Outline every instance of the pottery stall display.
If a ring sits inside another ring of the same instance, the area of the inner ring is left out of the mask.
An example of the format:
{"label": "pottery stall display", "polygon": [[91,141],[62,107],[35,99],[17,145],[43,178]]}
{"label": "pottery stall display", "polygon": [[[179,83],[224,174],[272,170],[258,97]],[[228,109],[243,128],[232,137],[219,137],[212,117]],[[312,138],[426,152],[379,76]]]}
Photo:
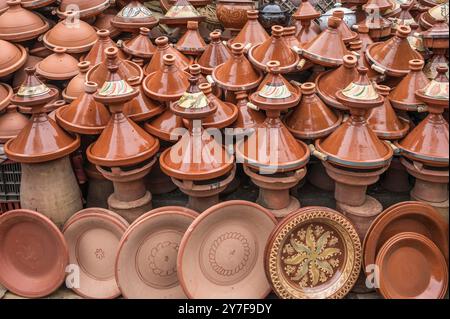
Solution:
{"label": "pottery stall display", "polygon": [[[252,20],[251,24],[255,24],[260,22],[257,22],[258,14],[254,11],[255,7],[255,2],[251,0],[216,0],[216,14],[219,21],[224,27],[224,31],[223,35],[224,39],[229,39],[235,37],[237,34],[242,32],[249,27],[247,21]],[[257,37],[260,35],[254,34],[253,37]],[[248,11],[253,11],[249,15]]]}
{"label": "pottery stall display", "polygon": [[419,23],[422,29],[426,30],[432,27],[437,21],[443,19],[448,25],[449,21],[449,3],[450,2],[446,1],[430,8],[425,12],[421,13],[419,19]]}

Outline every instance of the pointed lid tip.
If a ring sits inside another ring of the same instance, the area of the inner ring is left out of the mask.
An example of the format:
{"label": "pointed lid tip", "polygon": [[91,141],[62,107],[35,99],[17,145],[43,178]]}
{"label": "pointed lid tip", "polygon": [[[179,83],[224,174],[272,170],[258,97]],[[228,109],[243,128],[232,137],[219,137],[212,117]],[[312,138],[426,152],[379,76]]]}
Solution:
{"label": "pointed lid tip", "polygon": [[315,93],[316,93],[316,87],[315,83],[311,82],[305,82],[300,86],[302,94],[307,95],[311,95]]}
{"label": "pointed lid tip", "polygon": [[250,20],[254,20],[258,19],[259,13],[259,11],[257,10],[247,10],[247,18]]}
{"label": "pointed lid tip", "polygon": [[404,25],[400,25],[397,27],[396,36],[397,36],[401,38],[407,38],[411,32],[411,30],[410,26]]}
{"label": "pointed lid tip", "polygon": [[283,34],[284,28],[281,26],[279,25],[275,25],[271,27],[271,35],[277,38],[281,37]]}
{"label": "pointed lid tip", "polygon": [[140,27],[139,30],[140,35],[147,36],[148,36],[149,32],[150,34],[150,29],[146,27]]}
{"label": "pointed lid tip", "polygon": [[439,64],[436,68],[437,74],[435,78],[426,85],[423,89],[416,90],[416,96],[423,101],[431,106],[437,105],[442,106],[448,108],[449,90],[449,80],[447,76],[448,68],[445,64]]}
{"label": "pointed lid tip", "polygon": [[84,84],[84,89],[86,93],[90,93],[91,94],[96,92],[98,88],[98,86],[96,82],[90,81],[86,81]]}
{"label": "pointed lid tip", "polygon": [[425,64],[423,60],[417,59],[411,59],[413,60],[409,60],[409,66],[410,70],[417,71],[419,71],[423,69],[424,65]]}
{"label": "pointed lid tip", "polygon": [[101,29],[96,31],[97,34],[100,39],[109,38],[110,36],[110,31],[106,29]]}
{"label": "pointed lid tip", "polygon": [[164,46],[168,45],[169,41],[168,37],[164,36],[160,36],[155,39],[155,44],[159,47],[166,47]]}
{"label": "pointed lid tip", "polygon": [[332,29],[337,29],[340,25],[342,23],[342,19],[339,18],[334,16],[331,16],[328,20],[328,27]]}
{"label": "pointed lid tip", "polygon": [[91,63],[88,61],[82,61],[77,64],[77,65],[79,69],[80,73],[85,74],[83,73],[88,73],[86,72],[90,69]]}

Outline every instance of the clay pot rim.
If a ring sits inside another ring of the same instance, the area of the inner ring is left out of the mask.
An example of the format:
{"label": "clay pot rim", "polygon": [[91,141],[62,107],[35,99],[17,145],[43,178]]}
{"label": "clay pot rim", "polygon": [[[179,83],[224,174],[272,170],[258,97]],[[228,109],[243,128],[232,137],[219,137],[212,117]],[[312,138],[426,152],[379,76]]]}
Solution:
{"label": "clay pot rim", "polygon": [[[417,201],[405,201],[393,205],[389,207],[376,217],[369,227],[363,242],[363,260],[364,270],[369,265],[374,263],[377,254],[375,242],[381,237],[377,233],[381,234],[382,230],[388,226],[390,222],[396,219],[400,219],[405,216],[412,215],[417,215],[425,218],[434,223],[441,232],[442,238],[446,239],[448,235],[448,226],[443,218],[431,205]],[[447,251],[446,259],[448,260],[448,243],[447,248],[442,246],[442,251],[445,257],[445,251]]]}
{"label": "clay pot rim", "polygon": [[301,208],[295,212],[288,215],[279,222],[269,237],[265,250],[265,256],[264,260],[266,275],[275,293],[282,298],[286,298],[290,295],[283,289],[283,294],[281,294],[273,284],[271,279],[269,263],[270,261],[270,251],[278,234],[295,219],[303,215],[305,217],[309,214],[313,214],[318,211],[325,216],[319,217],[314,216],[314,219],[330,218],[334,223],[340,223],[334,219],[340,220],[345,224],[343,228],[348,231],[349,235],[353,240],[353,244],[355,247],[355,263],[352,269],[352,274],[350,274],[348,280],[343,284],[342,288],[335,293],[331,297],[342,298],[349,293],[355,284],[361,270],[362,258],[361,243],[360,241],[354,225],[349,219],[342,214],[328,207],[316,206],[309,206],[307,207]]}
{"label": "clay pot rim", "polygon": [[137,57],[145,59],[151,59],[155,53],[157,49],[156,48],[152,51],[140,51],[134,50],[128,47],[129,42],[135,39],[133,38],[131,39],[129,39],[123,42],[121,49],[126,53],[134,57]]}
{"label": "clay pot rim", "polygon": [[202,121],[202,125],[205,129],[212,128],[222,129],[228,127],[233,123],[234,123],[237,118],[239,114],[239,110],[237,106],[229,102],[223,102],[222,100],[222,103],[231,109],[232,109],[232,113],[231,116],[221,121],[214,122],[210,122]]}
{"label": "clay pot rim", "polygon": [[443,157],[435,157],[429,156],[408,150],[406,148],[402,147],[399,141],[394,141],[394,145],[400,149],[400,154],[405,157],[411,160],[427,164],[427,165],[437,167],[448,167],[449,163],[449,158],[444,155]]}
{"label": "clay pot rim", "polygon": [[[99,4],[99,5],[82,10],[78,10],[79,16],[81,18],[85,18],[97,16],[110,6],[110,0],[104,0],[104,2]],[[59,18],[64,19],[66,16],[66,12],[60,10],[57,6],[56,13],[56,14]],[[51,2],[49,3],[56,1],[54,0],[47,0]]]}
{"label": "clay pot rim", "polygon": [[[139,76],[139,80],[141,83],[144,77],[144,74],[142,69],[139,65],[132,61],[128,60],[122,60],[122,62],[127,64],[136,71],[137,75],[135,76]],[[91,81],[96,82],[91,79],[92,77],[92,73],[94,73],[104,61],[92,66],[86,74],[86,81]],[[99,86],[100,88],[101,86],[98,82]]]}
{"label": "clay pot rim", "polygon": [[0,82],[0,86],[4,88],[6,90],[7,94],[7,95],[3,101],[0,101],[0,113],[5,109],[7,108],[10,103],[10,100],[14,93],[12,88],[8,84]]}
{"label": "clay pot rim", "polygon": [[[55,283],[50,287],[44,290],[39,294],[30,294],[26,292],[18,290],[11,286],[2,279],[2,284],[9,290],[14,293],[25,297],[36,298],[46,296],[57,290],[64,281],[66,275],[65,271],[65,267],[69,264],[69,256],[67,244],[63,235],[59,229],[49,218],[44,215],[32,210],[24,209],[17,209],[10,211],[6,212],[2,215],[0,219],[0,223],[19,217],[23,217],[27,219],[31,219],[36,220],[41,223],[45,225],[47,229],[51,231],[57,240],[60,251],[57,255],[62,262],[62,267],[60,276],[61,277],[54,281]],[[2,277],[1,273],[0,277]]]}
{"label": "clay pot rim", "polygon": [[409,132],[410,126],[409,121],[401,117],[399,117],[399,121],[401,122],[403,126],[400,130],[396,131],[381,131],[371,128],[373,132],[375,132],[377,136],[381,139],[392,140],[398,140],[404,137]]}
{"label": "clay pot rim", "polygon": [[69,72],[63,73],[57,74],[59,73],[53,73],[45,71],[40,68],[40,63],[43,61],[39,61],[35,66],[36,70],[36,73],[42,76],[47,79],[52,80],[60,81],[72,79],[74,77],[79,73],[79,69],[77,68],[76,70]]}
{"label": "clay pot rim", "polygon": [[[194,296],[188,291],[186,283],[183,276],[183,270],[182,268],[183,264],[182,260],[186,249],[187,244],[193,233],[196,228],[207,218],[211,215],[220,210],[224,207],[231,206],[249,206],[258,210],[264,215],[272,221],[275,227],[278,223],[272,213],[263,207],[255,203],[247,201],[241,200],[230,200],[223,202],[219,203],[209,208],[203,212],[195,219],[186,232],[183,237],[179,246],[179,251],[177,261],[177,269],[179,281],[180,285],[185,293],[191,300]],[[260,298],[264,298],[268,296],[271,291],[270,287],[265,291],[263,292]]]}
{"label": "clay pot rim", "polygon": [[301,51],[301,55],[308,60],[309,60],[315,64],[321,65],[327,67],[335,67],[339,66],[343,64],[343,57],[340,59],[332,59],[320,56],[319,55],[308,52],[307,49],[302,48]]}
{"label": "clay pot rim", "polygon": [[103,126],[84,126],[76,124],[74,124],[64,119],[64,111],[68,110],[69,105],[65,105],[57,109],[55,114],[57,122],[62,128],[68,131],[73,133],[77,133],[83,135],[99,135],[103,131],[106,126],[106,124]]}
{"label": "clay pot rim", "polygon": [[22,1],[21,6],[22,4],[22,7],[30,10],[34,10],[48,5],[56,1],[57,0],[33,0],[35,1],[30,1],[26,2]]}
{"label": "clay pot rim", "polygon": [[217,76],[218,70],[227,62],[224,62],[214,68],[212,74],[211,74],[214,81],[220,87],[227,90],[232,91],[245,91],[250,90],[258,86],[261,81],[262,80],[264,75],[263,74],[260,70],[255,70],[259,75],[258,79],[253,82],[248,83],[245,85],[238,85],[228,84],[224,82],[221,81]]}
{"label": "clay pot rim", "polygon": [[384,281],[384,276],[382,276],[383,261],[384,259],[392,248],[401,241],[408,240],[416,241],[427,247],[434,256],[435,254],[436,260],[439,260],[439,265],[443,274],[443,279],[444,281],[439,294],[436,298],[439,299],[444,299],[448,286],[448,269],[446,261],[444,257],[439,249],[434,242],[427,237],[417,233],[409,232],[403,232],[395,235],[385,242],[379,251],[376,259],[375,263],[380,271],[380,287],[376,290],[386,299],[392,299],[389,292],[382,285]]}
{"label": "clay pot rim", "polygon": [[[82,46],[77,46],[73,47],[63,46],[67,49],[66,53],[83,53],[89,51],[95,44],[98,40],[98,36],[93,42],[86,44]],[[61,47],[60,45],[56,45],[51,43],[47,40],[48,35],[51,30],[49,30],[49,32],[45,33],[42,39],[42,41],[47,48],[51,50],[52,50],[57,47]]]}
{"label": "clay pot rim", "polygon": [[0,38],[4,40],[15,42],[21,42],[29,40],[31,40],[37,37],[48,30],[49,30],[50,26],[48,21],[39,16],[42,20],[44,24],[44,25],[36,29],[30,31],[26,31],[17,33],[3,34],[0,33]]}
{"label": "clay pot rim", "polygon": [[[333,112],[337,117],[337,119],[335,123],[329,127],[318,131],[313,132],[309,132],[305,131],[295,130],[289,127],[285,124],[288,129],[296,138],[308,140],[309,139],[316,139],[323,138],[327,136],[332,133],[335,129],[341,125],[343,119],[343,115],[342,112],[332,110]],[[284,123],[286,120],[285,118]]]}
{"label": "clay pot rim", "polygon": [[[260,46],[262,44],[261,43],[253,46],[248,50],[247,55],[247,56],[249,60],[254,66],[260,70],[264,71],[268,69],[267,68],[266,64],[264,64],[255,59],[253,55],[253,50]],[[278,71],[280,73],[285,74],[283,73],[288,73],[296,70],[298,65],[300,61],[300,58],[298,54],[297,54],[291,49],[292,53],[296,56],[295,62],[289,65],[283,66],[279,66]]]}
{"label": "clay pot rim", "polygon": [[104,208],[96,207],[90,207],[79,210],[75,213],[73,214],[75,215],[70,216],[63,227],[63,231],[61,232],[64,232],[64,228],[72,221],[72,219],[80,217],[84,215],[85,214],[95,214],[108,215],[121,223],[127,228],[129,224],[123,217],[113,211]]}
{"label": "clay pot rim", "polygon": [[136,224],[141,220],[148,217],[149,216],[158,213],[168,212],[169,211],[178,213],[183,214],[191,215],[194,219],[198,217],[199,213],[193,210],[183,206],[168,205],[170,206],[164,206],[157,208],[155,208],[145,213],[137,218],[132,224]]}
{"label": "clay pot rim", "polygon": [[343,89],[336,91],[335,95],[338,101],[342,103],[343,105],[347,104],[349,109],[353,108],[360,109],[364,109],[382,106],[384,102],[384,97],[379,94],[377,98],[375,99],[367,100],[363,100],[355,99],[351,97],[348,97],[343,94],[342,93]]}
{"label": "clay pot rim", "polygon": [[148,112],[137,113],[135,114],[130,115],[126,115],[128,118],[135,122],[141,122],[146,121],[161,114],[165,111],[165,107],[161,104],[158,105],[158,106],[152,109]]}
{"label": "clay pot rim", "polygon": [[[390,67],[386,67],[382,65],[373,58],[372,54],[373,50],[376,50],[379,46],[384,44],[384,42],[376,42],[371,44],[370,44],[367,48],[365,52],[368,62],[379,67],[380,68],[385,70],[385,74],[389,76],[396,77],[401,77],[409,73],[410,71],[409,66],[405,69],[395,69]],[[417,56],[413,59],[423,60],[423,59],[422,55],[414,50],[411,51]]]}
{"label": "clay pot rim", "polygon": [[[412,160],[405,157],[400,157],[399,159],[401,164],[405,167],[409,174],[416,178],[421,179],[428,181],[440,183],[447,183],[449,176],[449,170],[435,170],[437,169],[423,167],[419,168],[416,164],[421,165],[423,163]],[[442,203],[449,202],[448,201]]]}
{"label": "clay pot rim", "polygon": [[425,103],[419,102],[415,104],[406,102],[392,100],[390,96],[388,96],[389,101],[390,101],[392,106],[396,109],[400,110],[417,112],[418,108],[425,105]]}
{"label": "clay pot rim", "polygon": [[[125,248],[125,246],[134,230],[139,228],[142,224],[149,221],[156,220],[163,218],[167,215],[173,215],[177,216],[191,218],[193,222],[199,214],[195,215],[192,212],[179,210],[180,209],[173,209],[173,206],[168,206],[167,209],[169,210],[164,210],[165,207],[160,207],[157,211],[152,210],[144,214],[134,221],[125,232],[120,240],[116,256],[115,263],[115,278],[118,286],[124,298],[129,299],[128,295],[123,290],[120,283],[119,276],[119,262],[120,256],[122,252]],[[157,290],[165,290],[164,288]],[[158,288],[152,288],[156,290]]]}
{"label": "clay pot rim", "polygon": [[434,97],[426,96],[428,95],[423,94],[423,89],[420,89],[415,92],[415,96],[425,104],[430,105],[434,105],[441,106],[444,108],[448,108],[449,103],[449,99],[447,98],[442,99]]}
{"label": "clay pot rim", "polygon": [[348,111],[349,109],[337,100],[335,96],[331,96],[327,94],[326,94],[321,90],[320,81],[321,80],[323,76],[330,74],[333,70],[329,70],[321,73],[317,76],[315,81],[316,87],[316,92],[319,97],[323,100],[325,104],[332,107],[342,111]]}
{"label": "clay pot rim", "polygon": [[194,21],[201,22],[206,21],[206,17],[204,16],[183,17],[168,17],[162,16],[164,17],[159,18],[159,23],[171,26],[172,25],[187,25],[188,20],[189,21]]}
{"label": "clay pot rim", "polygon": [[21,54],[21,58],[13,64],[2,70],[0,70],[0,78],[8,75],[13,73],[19,69],[26,63],[28,56],[28,52],[22,45],[15,43],[10,43],[20,50]]}
{"label": "clay pot rim", "polygon": [[[143,88],[146,95],[152,99],[157,100],[155,101],[172,102],[177,101],[185,92],[185,90],[184,90],[178,94],[173,94],[169,95],[165,94],[160,94],[152,91],[148,88],[147,83],[159,71],[155,71],[146,76],[142,82],[142,88]],[[184,72],[189,78],[190,75],[186,72],[180,69],[180,72]]]}
{"label": "clay pot rim", "polygon": [[179,137],[175,140],[172,140],[171,137],[171,132],[167,132],[162,130],[160,130],[151,125],[149,122],[145,122],[144,124],[144,128],[147,132],[156,137],[164,141],[175,144],[181,137]]}

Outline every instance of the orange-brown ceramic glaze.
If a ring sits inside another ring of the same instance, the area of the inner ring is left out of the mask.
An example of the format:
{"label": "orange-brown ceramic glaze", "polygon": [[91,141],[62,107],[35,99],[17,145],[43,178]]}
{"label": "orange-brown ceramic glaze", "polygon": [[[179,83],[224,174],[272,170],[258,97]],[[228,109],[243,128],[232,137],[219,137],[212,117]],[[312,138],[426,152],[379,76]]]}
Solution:
{"label": "orange-brown ceramic glaze", "polygon": [[230,45],[234,43],[240,43],[244,45],[244,47],[248,48],[255,45],[260,44],[267,40],[269,36],[258,20],[258,10],[247,10],[247,21],[236,37],[230,41]]}
{"label": "orange-brown ceramic glaze", "polygon": [[131,39],[124,42],[122,46],[124,51],[132,56],[146,59],[151,58],[156,51],[156,48],[151,41],[149,37],[150,30],[149,28],[141,27],[139,30],[139,34],[135,37]]}
{"label": "orange-brown ceramic glaze", "polygon": [[212,31],[210,35],[211,42],[207,46],[205,50],[202,54],[197,60],[197,63],[201,66],[203,74],[211,74],[214,68],[219,65],[225,62],[231,58],[231,53],[229,49],[221,42],[221,31]]}
{"label": "orange-brown ceramic glaze", "polygon": [[[81,58],[82,61],[89,61],[92,67],[100,63],[105,61],[106,59],[105,49],[109,47],[117,47],[111,37],[110,31],[105,29],[101,29],[96,32],[97,36],[98,36],[98,40],[95,44],[89,51],[86,55]],[[118,57],[123,59],[127,56],[123,53],[120,49],[118,52]]]}

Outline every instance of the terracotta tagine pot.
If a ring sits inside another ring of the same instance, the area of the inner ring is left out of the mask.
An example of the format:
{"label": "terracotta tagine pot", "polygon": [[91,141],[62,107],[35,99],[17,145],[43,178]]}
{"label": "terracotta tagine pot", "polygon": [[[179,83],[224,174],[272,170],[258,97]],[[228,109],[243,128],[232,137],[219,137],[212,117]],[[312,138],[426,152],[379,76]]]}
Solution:
{"label": "terracotta tagine pot", "polygon": [[[238,33],[242,33],[241,29],[242,30],[249,28],[255,28],[255,21],[257,18],[257,14],[252,13],[250,18],[248,11],[255,9],[255,2],[250,0],[218,0],[216,3],[216,12],[217,18],[222,25],[224,26],[225,30],[223,35],[225,39],[229,39],[235,37]],[[251,19],[253,27],[246,22]]]}
{"label": "terracotta tagine pot", "polygon": [[277,25],[272,27],[272,33],[271,37],[260,44],[254,45],[248,52],[248,58],[255,67],[261,70],[265,70],[267,62],[274,60],[279,61],[280,65],[280,72],[287,73],[295,71],[300,61],[299,57],[286,43],[283,39],[283,33],[284,27]]}
{"label": "terracotta tagine pot", "polygon": [[157,25],[159,22],[151,10],[147,8],[144,4],[139,1],[133,0],[123,7],[111,21],[111,25],[119,30],[128,32],[135,33],[139,32],[139,27],[145,27],[150,29]]}
{"label": "terracotta tagine pot", "polygon": [[272,26],[279,25],[284,27],[287,26],[290,20],[290,16],[288,8],[283,6],[274,0],[269,0],[268,2],[262,5],[259,9],[260,14],[259,16],[259,20],[262,26],[267,30],[271,30]]}
{"label": "terracotta tagine pot", "polygon": [[[36,209],[48,217],[59,226],[63,225],[67,218],[82,207],[80,191],[70,163],[68,155],[77,149],[80,144],[79,136],[73,137],[60,128],[53,120],[48,117],[44,110],[46,104],[53,100],[57,93],[56,89],[47,87],[35,75],[35,69],[28,67],[26,79],[15,95],[10,99],[13,104],[31,107],[32,116],[27,126],[15,138],[8,141],[4,146],[5,152],[9,159],[21,163],[22,172],[21,183],[21,207]],[[53,174],[48,174],[49,170]]]}
{"label": "terracotta tagine pot", "polygon": [[71,79],[79,73],[78,63],[77,59],[66,53],[67,49],[60,47],[55,47],[53,50],[54,53],[50,55],[38,63],[36,65],[36,72],[41,76],[46,79],[51,80],[58,80],[58,81]]}
{"label": "terracotta tagine pot", "polygon": [[434,79],[437,74],[436,68],[441,64],[448,64],[447,52],[449,47],[448,39],[449,41],[449,28],[448,24],[443,19],[439,19],[430,29],[422,33],[423,45],[426,48],[432,51],[433,55],[428,61],[424,69],[425,73],[429,79]]}
{"label": "terracotta tagine pot", "polygon": [[23,46],[16,44],[11,43],[0,39],[0,47],[2,48],[0,52],[0,78],[6,77],[10,75],[20,69],[26,62],[28,55],[26,50]]}
{"label": "terracotta tagine pot", "polygon": [[422,29],[426,30],[432,27],[438,20],[443,19],[447,24],[449,21],[449,2],[445,2],[431,8],[427,11],[420,14],[419,23]]}
{"label": "terracotta tagine pot", "polygon": [[167,37],[163,36],[159,37],[155,40],[156,47],[157,49],[149,63],[144,67],[144,73],[147,75],[159,70],[163,67],[164,63],[163,62],[163,56],[167,54],[172,54],[175,58],[175,65],[182,70],[187,70],[192,61],[170,45]]}
{"label": "terracotta tagine pot", "polygon": [[291,17],[295,20],[294,24],[296,27],[296,36],[301,44],[305,44],[313,39],[322,32],[321,31],[320,26],[314,21],[321,15],[308,0],[302,0],[301,4],[296,11]]}
{"label": "terracotta tagine pot", "polygon": [[[91,66],[92,67],[106,60],[106,56],[105,51],[108,47],[117,47],[117,46],[110,36],[111,32],[105,29],[100,30],[96,31],[98,37],[98,41],[94,45],[87,54],[81,57],[81,60],[90,62]],[[126,55],[119,49],[118,54],[119,58],[125,59]]]}
{"label": "terracotta tagine pot", "polygon": [[205,50],[206,44],[199,32],[199,23],[196,21],[187,21],[187,30],[175,45],[175,49],[184,54],[194,56],[198,56],[202,54]]}
{"label": "terracotta tagine pot", "polygon": [[210,33],[210,43],[206,47],[204,51],[201,55],[196,61],[200,66],[203,74],[210,75],[215,67],[225,62],[231,58],[231,53],[225,44],[222,43],[221,38],[221,31],[214,31]]}
{"label": "terracotta tagine pot", "polygon": [[284,27],[282,37],[283,35],[283,40],[284,40],[288,47],[294,50],[301,47],[301,44],[295,35],[296,31],[296,27],[294,26],[290,26],[288,27]]}
{"label": "terracotta tagine pot", "polygon": [[[173,113],[188,121],[188,131],[183,135],[178,143],[164,151],[159,158],[162,171],[171,177],[180,190],[189,196],[187,207],[200,212],[219,202],[219,193],[224,190],[233,179],[235,174],[234,157],[228,154],[220,144],[202,128],[202,121],[217,111],[217,104],[211,103],[209,99],[198,86],[199,75],[189,77],[190,85],[181,98],[170,106]],[[192,68],[200,69],[199,65],[193,65]]]}
{"label": "terracotta tagine pot", "polygon": [[77,12],[66,12],[65,14],[66,18],[58,23],[43,36],[43,41],[46,47],[51,49],[57,47],[63,47],[67,49],[67,53],[81,53],[89,51],[97,41],[98,37],[94,28],[84,21],[77,19]]}
{"label": "terracotta tagine pot", "polygon": [[10,102],[10,100],[14,93],[12,89],[9,85],[2,83],[0,83],[0,112],[8,106]]}
{"label": "terracotta tagine pot", "polygon": [[200,22],[205,20],[205,17],[200,14],[189,2],[188,0],[177,0],[175,4],[166,12],[164,16],[160,18],[160,23],[170,26],[180,26],[183,28],[186,26],[188,21],[195,21]]}
{"label": "terracotta tagine pot", "polygon": [[415,94],[416,91],[423,88],[428,85],[430,81],[428,79],[422,70],[424,66],[424,60],[414,59],[409,61],[409,67],[410,71],[390,93],[388,97],[393,107],[400,110],[407,111],[417,111],[419,107],[423,106],[423,102],[416,97]]}
{"label": "terracotta tagine pot", "polygon": [[[338,30],[341,35],[343,41],[347,44],[352,41],[356,40],[358,38],[358,34],[350,29],[350,27],[345,23],[341,23],[338,28]],[[338,18],[342,20],[344,19],[344,11],[341,10],[337,10],[333,12],[332,16]]]}
{"label": "terracotta tagine pot", "polygon": [[28,125],[29,121],[28,117],[22,114],[17,111],[17,105],[9,105],[5,111],[0,111],[0,144],[6,143],[7,141],[16,137],[24,127]]}
{"label": "terracotta tagine pot", "polygon": [[[137,90],[130,86],[118,73],[119,66],[113,62],[108,65],[108,77],[100,90],[94,94],[94,99],[103,104],[107,105],[112,114],[109,122],[96,141],[87,148],[86,152],[88,160],[95,165],[104,177],[112,181],[114,185],[114,192],[108,199],[109,209],[116,212],[130,222],[134,221],[137,217],[151,209],[151,194],[146,190],[143,178],[148,174],[155,162],[155,156],[159,148],[159,140],[150,135],[123,114],[124,105],[139,94]],[[113,48],[108,49],[118,50]]]}
{"label": "terracotta tagine pot", "polygon": [[266,31],[258,21],[258,17],[259,11],[257,10],[247,10],[246,14],[247,20],[244,26],[240,30],[238,34],[228,42],[229,46],[234,43],[239,43],[243,44],[247,51],[251,46],[260,44],[267,40],[270,37]]}
{"label": "terracotta tagine pot", "polygon": [[[299,201],[289,195],[289,189],[297,185],[306,173],[306,165],[309,159],[310,152],[306,144],[295,139],[280,119],[280,113],[298,104],[301,96],[300,90],[292,85],[280,74],[278,61],[268,61],[267,66],[268,74],[258,88],[256,92],[250,95],[251,107],[264,110],[267,117],[265,121],[257,127],[250,136],[236,145],[236,155],[238,160],[244,164],[244,171],[260,189],[257,202],[264,207],[268,208],[275,216],[281,218],[300,207]],[[260,147],[261,142],[266,147]]]}
{"label": "terracotta tagine pot", "polygon": [[145,59],[149,59],[153,56],[156,51],[156,48],[151,41],[149,37],[150,29],[142,26],[139,30],[139,34],[135,37],[122,43],[122,47],[123,51],[132,56]]}
{"label": "terracotta tagine pot", "polygon": [[341,110],[348,110],[342,103],[338,101],[335,95],[338,91],[344,88],[350,84],[358,75],[356,68],[357,67],[358,59],[355,55],[345,55],[343,58],[343,64],[339,68],[321,73],[316,79],[316,85],[317,93],[322,100],[328,105]]}
{"label": "terracotta tagine pot", "polygon": [[212,89],[211,84],[207,83],[200,83],[199,87],[206,97],[208,101],[216,110],[213,114],[203,119],[202,124],[203,128],[210,128],[223,129],[231,126],[237,118],[238,114],[238,110],[237,106],[233,104],[228,102],[224,102],[214,95]]}
{"label": "terracotta tagine pot", "polygon": [[374,41],[378,41],[391,35],[392,26],[392,22],[386,18],[377,6],[373,4],[368,4],[363,8],[366,12],[366,17],[363,21],[359,22],[356,27],[358,30],[360,26],[366,26],[369,30],[369,35]]}
{"label": "terracotta tagine pot", "polygon": [[409,72],[409,61],[413,59],[423,60],[423,57],[419,53],[412,49],[406,37],[411,33],[411,28],[407,26],[399,26],[395,36],[385,42],[380,42],[369,45],[366,52],[366,56],[371,64],[373,69],[379,73],[394,77],[401,77],[405,75]]}
{"label": "terracotta tagine pot", "polygon": [[49,29],[49,23],[40,16],[31,11],[23,8],[20,0],[10,0],[6,2],[9,8],[4,13],[0,15],[0,39],[17,42],[22,42],[28,40],[34,39]]}
{"label": "terracotta tagine pot", "polygon": [[79,12],[79,17],[85,19],[83,18],[88,18],[93,17],[98,15],[105,10],[110,6],[110,0],[61,0],[58,8],[56,12],[58,16],[63,17],[65,12],[72,10]]}
{"label": "terracotta tagine pot", "polygon": [[[378,94],[373,85],[367,77],[367,68],[358,67],[359,76],[355,79],[345,88],[337,92],[336,96],[339,101],[350,109],[350,118],[325,139],[317,140],[315,144],[328,175],[335,180],[335,190],[336,208],[354,222],[360,238],[363,238],[371,222],[382,210],[381,204],[373,197],[366,195],[367,186],[375,183],[383,172],[389,167],[393,154],[393,150],[389,144],[379,139],[368,125],[364,115],[372,108],[383,105],[385,99]],[[312,154],[317,155],[317,151]]]}
{"label": "terracotta tagine pot", "polygon": [[[356,40],[349,43],[349,48],[358,58],[358,66],[362,66],[368,68],[367,76],[368,76],[370,80],[376,83],[380,83],[386,80],[386,75],[377,72],[371,68],[370,64],[367,59],[365,52],[367,48],[368,45],[364,47],[364,42],[360,40]],[[373,43],[373,41],[372,40],[369,44]],[[388,78],[389,81],[393,78]]]}
{"label": "terracotta tagine pot", "polygon": [[263,123],[265,119],[265,115],[261,112],[254,109],[248,107],[249,100],[248,95],[245,91],[239,91],[235,93],[237,102],[235,103],[238,108],[238,115],[236,121],[231,125],[235,129],[236,135],[245,134],[254,131],[259,125]]}
{"label": "terracotta tagine pot", "polygon": [[77,98],[84,93],[84,85],[86,81],[86,75],[91,66],[90,62],[86,61],[77,63],[78,70],[78,74],[70,80],[65,89],[63,90],[62,95],[65,101],[69,103],[73,101]]}

